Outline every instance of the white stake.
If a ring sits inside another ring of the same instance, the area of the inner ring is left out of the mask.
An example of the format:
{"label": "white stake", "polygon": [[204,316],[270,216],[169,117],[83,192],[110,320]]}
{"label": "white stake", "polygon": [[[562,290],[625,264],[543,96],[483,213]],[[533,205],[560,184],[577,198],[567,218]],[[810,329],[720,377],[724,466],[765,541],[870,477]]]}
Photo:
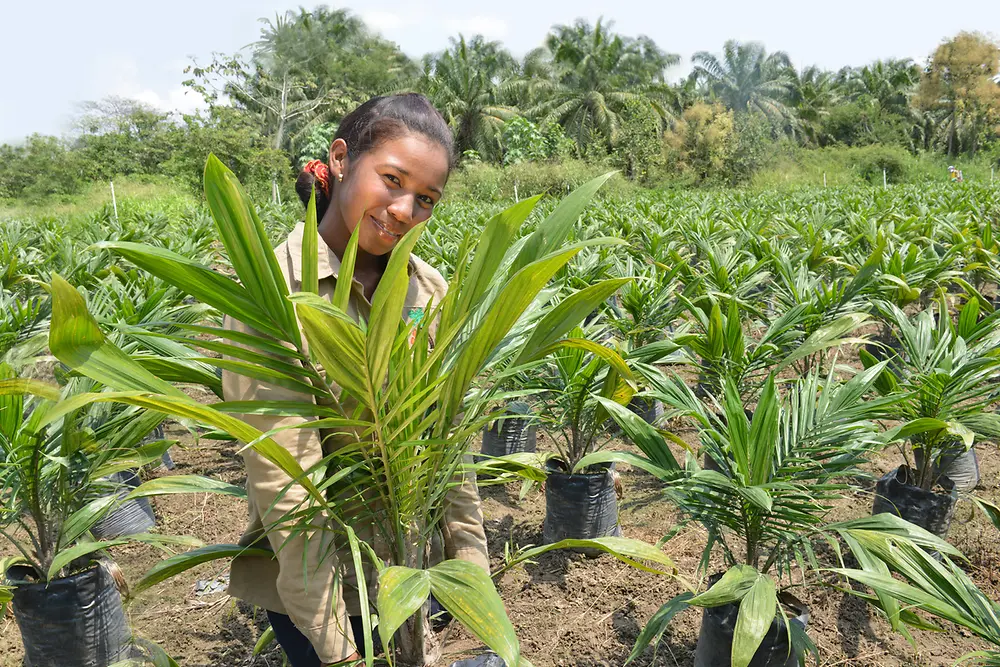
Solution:
{"label": "white stake", "polygon": [[824,188],[828,187],[827,186],[827,175],[825,171],[823,175]]}
{"label": "white stake", "polygon": [[995,168],[993,167],[991,167],[991,186],[994,182],[994,174]]}
{"label": "white stake", "polygon": [[515,202],[519,202],[518,191],[517,183],[515,181],[514,186],[514,194]]}
{"label": "white stake", "polygon": [[883,181],[884,189],[888,188],[887,187],[887,176],[886,169],[883,169]]}
{"label": "white stake", "polygon": [[112,196],[114,212],[116,223],[118,220],[118,215],[116,199],[115,191],[113,181],[110,181],[111,196]]}

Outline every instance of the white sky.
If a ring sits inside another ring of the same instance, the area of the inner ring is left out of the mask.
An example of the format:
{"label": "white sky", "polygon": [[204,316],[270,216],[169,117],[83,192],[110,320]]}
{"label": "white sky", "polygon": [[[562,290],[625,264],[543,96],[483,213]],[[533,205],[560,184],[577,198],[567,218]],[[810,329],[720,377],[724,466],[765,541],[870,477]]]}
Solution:
{"label": "white sky", "polygon": [[[329,4],[348,7],[413,57],[446,48],[449,36],[481,34],[501,41],[518,56],[539,45],[552,25],[584,17],[594,22],[600,15],[615,22],[615,30],[626,35],[648,34],[665,50],[683,55],[685,63],[674,72],[677,78],[689,70],[688,58],[698,50],[719,52],[726,38],[763,41],[768,50],[786,50],[797,67],[813,64],[832,69],[892,57],[923,59],[945,38],[965,29],[1000,34],[1000,0],[929,1],[834,0],[822,3],[781,0],[699,2],[668,0],[597,2],[593,0],[510,0],[474,3],[455,0],[420,0],[380,3],[353,1]],[[213,51],[231,53],[259,38],[259,19],[312,3],[277,0],[162,0],[158,2],[111,0],[0,0],[0,63],[4,64],[0,93],[0,142],[17,140],[31,133],[61,134],[69,130],[79,102],[114,95],[132,97],[166,110],[192,110],[199,101],[181,86],[183,68],[194,55],[205,63]]]}

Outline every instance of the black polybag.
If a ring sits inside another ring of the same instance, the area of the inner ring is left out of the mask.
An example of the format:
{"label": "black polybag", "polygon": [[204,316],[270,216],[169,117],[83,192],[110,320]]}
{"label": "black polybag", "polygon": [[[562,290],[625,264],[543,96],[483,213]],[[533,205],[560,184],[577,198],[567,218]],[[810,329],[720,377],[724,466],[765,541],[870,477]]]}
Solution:
{"label": "black polybag", "polygon": [[957,499],[957,492],[952,481],[945,476],[939,477],[937,483],[948,492],[943,494],[922,489],[912,483],[916,478],[908,466],[903,465],[891,471],[878,480],[876,487],[876,494],[873,505],[872,514],[891,513],[925,529],[943,539],[947,536]]}
{"label": "black polybag", "polygon": [[12,606],[21,633],[25,652],[24,667],[105,667],[131,657],[132,637],[125,618],[120,595],[113,578],[105,566],[95,563],[80,572],[46,583],[31,583],[34,570],[25,566],[14,566],[7,571],[8,582],[14,585]]}
{"label": "black polybag", "polygon": [[491,427],[483,431],[481,454],[497,457],[522,452],[536,452],[536,438],[537,426],[529,416],[530,408],[526,403],[514,402],[507,406],[506,412],[508,416],[494,421]]}
{"label": "black polybag", "polygon": [[601,464],[599,472],[571,474],[561,472],[558,464],[550,462],[547,466],[549,470],[545,485],[546,501],[546,514],[543,526],[543,535],[546,543],[552,543],[567,539],[590,539],[608,536],[621,536],[621,530],[618,521],[618,509],[614,478],[614,464]]}
{"label": "black polybag", "polygon": [[[695,667],[719,667],[731,664],[732,645],[734,632],[740,605],[733,603],[714,607],[708,607],[703,610],[702,621],[695,656]],[[799,663],[796,655],[790,648],[788,637],[788,630],[782,620],[776,617],[772,621],[762,642],[751,661],[748,667],[798,667]],[[797,615],[788,620],[804,629],[809,619],[808,607],[796,600],[792,605]]]}
{"label": "black polybag", "polygon": [[[155,517],[148,498],[142,497],[123,502],[98,521],[91,529],[91,533],[99,540],[113,539],[121,536],[138,534],[148,532],[155,524]],[[118,485],[117,496],[122,499],[142,482],[135,470],[128,470],[110,475],[110,481]]]}
{"label": "black polybag", "polygon": [[[953,482],[958,492],[970,492],[979,484],[980,474],[978,460],[974,446],[968,449],[965,448],[964,444],[959,441],[946,448],[938,463],[933,466],[933,475],[938,476],[944,475]],[[918,469],[922,467],[923,461],[923,452],[921,448],[914,447],[914,454],[915,464]]]}

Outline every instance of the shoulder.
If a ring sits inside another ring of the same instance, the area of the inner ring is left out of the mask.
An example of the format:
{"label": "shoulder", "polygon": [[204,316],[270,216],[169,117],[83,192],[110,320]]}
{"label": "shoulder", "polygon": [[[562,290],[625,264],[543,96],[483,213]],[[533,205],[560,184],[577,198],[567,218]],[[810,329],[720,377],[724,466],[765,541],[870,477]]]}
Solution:
{"label": "shoulder", "polygon": [[300,273],[299,264],[301,260],[302,246],[302,240],[304,224],[299,222],[292,230],[285,240],[274,248],[274,254],[289,289],[295,290],[295,282],[300,280]]}
{"label": "shoulder", "polygon": [[412,275],[421,291],[428,297],[433,297],[435,302],[439,302],[447,292],[448,284],[439,271],[429,264],[412,253],[410,259],[410,264],[412,268]]}

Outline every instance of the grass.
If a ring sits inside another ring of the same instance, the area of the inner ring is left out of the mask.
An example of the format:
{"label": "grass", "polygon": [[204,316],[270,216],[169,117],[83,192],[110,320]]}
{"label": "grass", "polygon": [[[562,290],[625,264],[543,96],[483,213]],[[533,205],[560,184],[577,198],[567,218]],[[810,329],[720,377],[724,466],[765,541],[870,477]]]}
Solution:
{"label": "grass", "polygon": [[[88,184],[80,194],[67,197],[51,198],[36,202],[20,200],[0,200],[0,220],[33,217],[51,217],[67,219],[91,215],[106,208],[113,209],[110,185],[104,182]],[[164,178],[138,179],[124,177],[115,181],[115,195],[120,212],[125,209],[139,207],[148,210],[170,211],[195,205],[200,201],[188,190],[175,181]]]}
{"label": "grass", "polygon": [[[751,178],[750,187],[756,190],[769,190],[808,186],[823,186],[825,175],[827,187],[839,187],[866,184],[881,185],[881,167],[887,162],[898,170],[894,178],[890,171],[889,184],[947,183],[949,179],[947,167],[952,164],[962,171],[966,183],[990,184],[992,162],[997,173],[995,182],[1000,186],[1000,168],[996,168],[996,159],[991,156],[949,158],[938,153],[922,153],[915,156],[898,147],[867,146],[863,147],[831,147],[816,149],[803,149],[796,147],[781,147],[777,149],[770,163]],[[871,179],[866,179],[862,173],[866,167],[871,171]]]}

